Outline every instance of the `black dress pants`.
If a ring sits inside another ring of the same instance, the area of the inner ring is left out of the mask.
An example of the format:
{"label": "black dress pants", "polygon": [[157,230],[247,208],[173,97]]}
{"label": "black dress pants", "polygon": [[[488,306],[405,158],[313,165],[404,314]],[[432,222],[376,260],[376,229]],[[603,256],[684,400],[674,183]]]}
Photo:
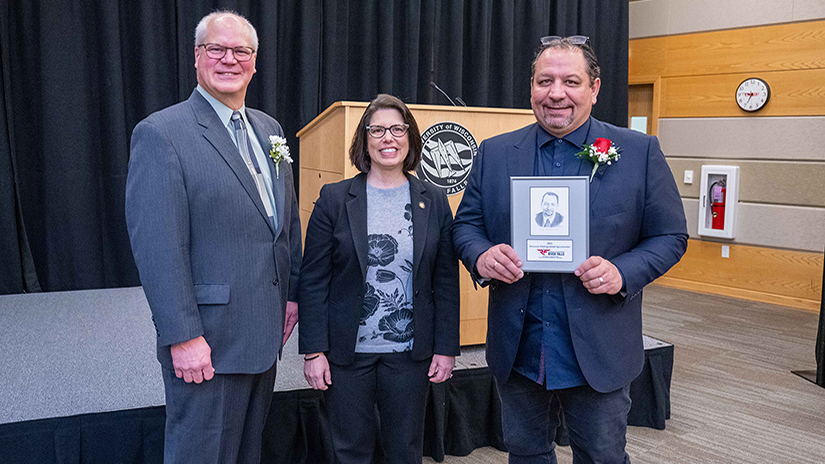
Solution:
{"label": "black dress pants", "polygon": [[[427,376],[431,358],[420,361],[413,361],[409,352],[374,354],[356,353],[356,360],[347,367],[330,363],[331,385],[325,394],[336,464],[371,464],[374,459],[376,437],[379,433],[385,464],[421,464],[422,458],[424,419],[429,380]],[[376,416],[376,405],[378,410],[378,420]]]}

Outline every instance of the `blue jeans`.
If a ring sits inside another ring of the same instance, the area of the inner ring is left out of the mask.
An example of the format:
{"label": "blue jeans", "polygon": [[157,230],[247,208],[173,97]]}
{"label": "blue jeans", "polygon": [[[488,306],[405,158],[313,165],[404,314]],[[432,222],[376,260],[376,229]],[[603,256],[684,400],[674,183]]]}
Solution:
{"label": "blue jeans", "polygon": [[630,407],[629,385],[610,393],[599,393],[587,385],[559,390],[549,390],[513,371],[507,382],[498,385],[502,408],[504,440],[509,452],[509,464],[556,464],[554,437],[560,422],[560,411],[564,411],[572,450],[574,464],[629,464],[630,460],[625,451],[626,439],[627,417]]}

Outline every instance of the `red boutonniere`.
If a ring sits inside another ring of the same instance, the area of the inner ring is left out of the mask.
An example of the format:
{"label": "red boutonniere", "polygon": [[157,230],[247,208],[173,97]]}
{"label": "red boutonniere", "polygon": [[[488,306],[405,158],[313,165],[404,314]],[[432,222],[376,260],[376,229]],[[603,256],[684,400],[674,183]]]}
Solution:
{"label": "red boutonniere", "polygon": [[615,161],[619,160],[621,156],[619,152],[619,148],[612,143],[612,141],[606,138],[597,138],[592,145],[584,145],[581,152],[575,154],[577,157],[588,160],[594,163],[590,178],[591,182],[599,166],[603,164],[611,165]]}

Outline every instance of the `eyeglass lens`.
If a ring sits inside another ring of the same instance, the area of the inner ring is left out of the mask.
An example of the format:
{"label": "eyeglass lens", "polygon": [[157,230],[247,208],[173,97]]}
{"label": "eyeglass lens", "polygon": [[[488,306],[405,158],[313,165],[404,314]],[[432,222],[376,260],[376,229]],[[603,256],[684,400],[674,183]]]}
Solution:
{"label": "eyeglass lens", "polygon": [[227,50],[231,48],[234,58],[238,61],[248,61],[252,56],[254,52],[250,47],[226,47],[219,44],[202,44],[206,51],[208,57],[214,59],[222,59],[225,55]]}
{"label": "eyeglass lens", "polygon": [[395,137],[400,137],[407,133],[408,129],[408,124],[397,124],[392,126],[388,127],[377,125],[372,125],[367,127],[369,135],[376,138],[380,138],[384,136],[387,130]]}
{"label": "eyeglass lens", "polygon": [[[589,36],[577,35],[573,35],[565,38],[572,44],[577,45],[583,45],[589,40]],[[563,40],[564,38],[560,36],[546,36],[541,38],[541,42],[544,46],[549,44],[555,40]]]}

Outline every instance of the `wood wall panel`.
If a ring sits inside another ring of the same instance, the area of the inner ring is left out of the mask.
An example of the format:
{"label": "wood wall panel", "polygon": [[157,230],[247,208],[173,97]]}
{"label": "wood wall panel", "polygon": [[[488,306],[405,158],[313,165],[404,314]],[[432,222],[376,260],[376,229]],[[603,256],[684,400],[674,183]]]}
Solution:
{"label": "wood wall panel", "polygon": [[652,83],[658,78],[664,75],[666,71],[668,48],[668,37],[656,38],[629,40],[629,60],[628,64],[629,76],[629,84]]}
{"label": "wood wall panel", "polygon": [[653,118],[652,110],[654,94],[652,82],[651,84],[639,84],[630,86],[628,94],[628,113],[627,126],[630,127],[631,117],[647,117],[646,134],[652,134]]}
{"label": "wood wall panel", "polygon": [[779,25],[673,36],[667,37],[667,62],[662,76],[664,77],[773,72],[783,70],[819,69],[825,67],[825,21],[815,21]]}
{"label": "wood wall panel", "polygon": [[[825,115],[825,68],[812,70],[786,71],[755,73],[725,74],[706,76],[662,78],[661,118],[691,117],[727,117],[731,116],[748,117],[781,116],[814,116]],[[760,77],[770,84],[771,98],[767,105],[757,113],[748,113],[738,108],[734,98],[737,87],[741,82],[750,77]]]}
{"label": "wood wall panel", "polygon": [[[680,188],[692,241],[683,262],[661,279],[662,283],[687,289],[794,306],[807,309],[818,309],[821,296],[822,258],[825,245],[825,184],[822,180],[825,162],[825,64],[825,20],[821,20],[630,40],[628,84],[654,83],[653,113],[660,124],[656,131]],[[771,2],[767,0],[724,2],[713,0],[650,0],[653,4],[631,6],[631,16],[640,10],[654,11],[666,25],[646,28],[672,34],[702,29],[749,26],[755,20],[777,23],[796,8],[787,1]],[[702,164],[740,164],[740,191],[739,216],[735,240],[725,241],[731,248],[731,259],[722,260],[719,239],[697,238],[698,194]],[[760,112],[750,114],[739,109],[734,97],[737,86],[748,77],[763,77],[771,87],[771,100]],[[683,184],[684,170],[694,170],[694,185]],[[776,250],[784,247],[798,251]]]}
{"label": "wood wall panel", "polygon": [[680,262],[656,283],[688,290],[712,293],[795,307],[818,312],[822,292],[823,254],[730,244],[730,258],[721,258],[721,248],[724,244],[690,239],[687,252]]}

